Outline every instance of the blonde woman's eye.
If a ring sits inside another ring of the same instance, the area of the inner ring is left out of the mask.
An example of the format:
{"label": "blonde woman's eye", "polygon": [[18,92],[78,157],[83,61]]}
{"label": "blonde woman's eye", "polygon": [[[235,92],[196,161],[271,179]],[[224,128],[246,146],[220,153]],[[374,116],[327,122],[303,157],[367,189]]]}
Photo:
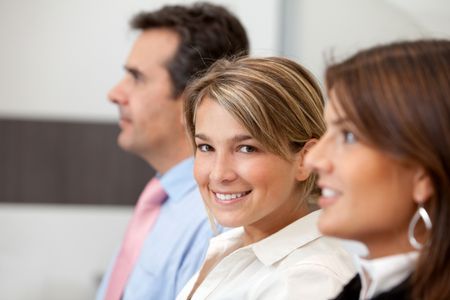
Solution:
{"label": "blonde woman's eye", "polygon": [[213,149],[210,145],[206,144],[199,144],[198,146],[197,144],[197,149],[201,152],[209,152],[213,150]]}
{"label": "blonde woman's eye", "polygon": [[256,148],[252,146],[247,145],[243,145],[242,147],[241,145],[239,151],[245,153],[251,153],[256,151]]}
{"label": "blonde woman's eye", "polygon": [[350,131],[346,130],[343,130],[342,132],[344,140],[344,143],[349,144],[353,144],[357,142],[357,139],[354,133]]}

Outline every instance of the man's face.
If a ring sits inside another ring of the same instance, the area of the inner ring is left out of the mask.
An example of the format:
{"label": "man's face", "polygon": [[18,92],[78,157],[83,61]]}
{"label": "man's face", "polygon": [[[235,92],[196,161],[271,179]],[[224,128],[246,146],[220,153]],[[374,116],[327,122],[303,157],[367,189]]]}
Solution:
{"label": "man's face", "polygon": [[178,50],[179,38],[175,32],[165,29],[152,29],[143,31],[137,39],[130,53],[125,66],[126,73],[121,81],[116,84],[108,94],[109,100],[118,105],[120,113],[120,124],[121,132],[118,137],[118,144],[125,150],[138,155],[147,160],[149,157],[160,156],[162,152],[170,150],[172,140],[178,138],[180,130],[184,134],[181,121],[182,107],[182,102],[175,98],[172,93],[172,82],[166,65]]}

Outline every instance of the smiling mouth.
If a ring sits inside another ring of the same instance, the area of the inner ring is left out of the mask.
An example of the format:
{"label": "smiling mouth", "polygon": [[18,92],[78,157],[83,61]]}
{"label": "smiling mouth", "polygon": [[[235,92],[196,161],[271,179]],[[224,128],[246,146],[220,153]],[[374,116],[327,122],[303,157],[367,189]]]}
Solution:
{"label": "smiling mouth", "polygon": [[341,194],[340,192],[330,188],[326,187],[322,187],[321,190],[321,196],[319,199],[318,204],[323,210],[337,202]]}
{"label": "smiling mouth", "polygon": [[330,198],[335,197],[338,195],[338,192],[332,189],[328,188],[323,188],[322,187],[321,192],[322,197],[326,198]]}
{"label": "smiling mouth", "polygon": [[232,201],[239,198],[243,197],[249,194],[252,191],[245,191],[247,192],[233,193],[214,193],[214,194],[218,200],[223,201]]}

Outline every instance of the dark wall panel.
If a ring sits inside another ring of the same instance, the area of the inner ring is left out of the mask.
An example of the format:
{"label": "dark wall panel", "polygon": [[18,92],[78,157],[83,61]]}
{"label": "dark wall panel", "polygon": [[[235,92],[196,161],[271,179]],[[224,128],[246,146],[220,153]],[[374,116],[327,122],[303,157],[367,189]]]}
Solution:
{"label": "dark wall panel", "polygon": [[116,124],[104,124],[48,121],[35,121],[0,119],[0,202],[93,204],[134,204],[145,184],[154,173],[147,163],[131,154],[125,152],[117,146],[116,141],[119,130]]}

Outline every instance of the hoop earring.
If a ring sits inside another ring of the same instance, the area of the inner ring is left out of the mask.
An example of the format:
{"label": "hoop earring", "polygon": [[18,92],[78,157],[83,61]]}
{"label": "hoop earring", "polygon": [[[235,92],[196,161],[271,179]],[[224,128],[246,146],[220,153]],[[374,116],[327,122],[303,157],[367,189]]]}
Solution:
{"label": "hoop earring", "polygon": [[418,208],[416,212],[412,218],[410,224],[409,223],[408,236],[409,242],[414,249],[418,250],[422,249],[424,245],[418,242],[414,235],[414,230],[419,220],[422,219],[424,223],[427,230],[431,230],[432,226],[432,223],[430,218],[427,212],[421,203],[420,203]]}

